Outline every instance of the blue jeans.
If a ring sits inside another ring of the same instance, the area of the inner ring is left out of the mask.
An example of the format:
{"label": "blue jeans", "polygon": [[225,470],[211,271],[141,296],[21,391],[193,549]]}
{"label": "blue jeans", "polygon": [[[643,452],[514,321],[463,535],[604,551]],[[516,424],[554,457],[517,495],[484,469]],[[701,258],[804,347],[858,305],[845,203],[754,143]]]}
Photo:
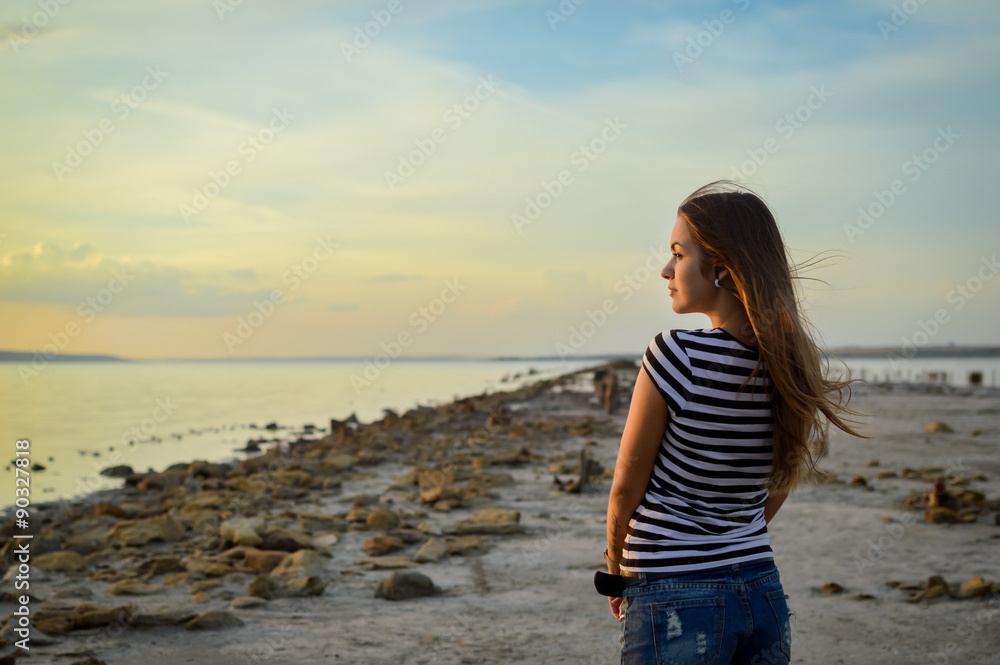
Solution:
{"label": "blue jeans", "polygon": [[724,567],[650,580],[640,573],[640,581],[623,590],[621,638],[621,665],[702,665],[725,664],[758,665],[788,665],[790,658],[790,614],[776,565],[771,560],[729,565]]}

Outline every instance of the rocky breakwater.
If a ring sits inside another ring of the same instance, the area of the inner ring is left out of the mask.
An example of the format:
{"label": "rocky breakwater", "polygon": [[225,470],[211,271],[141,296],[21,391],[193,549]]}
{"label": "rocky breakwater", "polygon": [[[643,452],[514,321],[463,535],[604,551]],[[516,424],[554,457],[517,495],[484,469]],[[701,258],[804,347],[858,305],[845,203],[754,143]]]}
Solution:
{"label": "rocky breakwater", "polygon": [[[383,419],[369,424],[333,421],[330,435],[274,447],[238,463],[193,462],[173,465],[163,471],[125,474],[124,488],[74,501],[32,506],[30,617],[32,652],[97,661],[102,652],[142,643],[142,631],[162,626],[191,631],[237,629],[254,623],[252,609],[294,597],[333,602],[342,579],[363,580],[376,599],[399,600],[446,593],[418,570],[421,565],[487,551],[494,539],[527,537],[519,512],[499,504],[501,488],[517,489],[511,470],[520,467],[573,471],[569,454],[556,450],[569,439],[621,433],[602,417],[602,406],[589,393],[563,389],[593,370],[584,370],[505,393],[483,394],[438,407],[419,407],[401,415],[387,410]],[[0,534],[5,622],[0,634],[0,658],[27,655],[15,648],[17,619],[10,613],[22,591],[15,591],[14,524],[10,518]],[[578,485],[608,481],[612,476],[581,454]],[[383,480],[381,491],[345,496],[344,487]],[[567,485],[555,476],[556,495]]]}

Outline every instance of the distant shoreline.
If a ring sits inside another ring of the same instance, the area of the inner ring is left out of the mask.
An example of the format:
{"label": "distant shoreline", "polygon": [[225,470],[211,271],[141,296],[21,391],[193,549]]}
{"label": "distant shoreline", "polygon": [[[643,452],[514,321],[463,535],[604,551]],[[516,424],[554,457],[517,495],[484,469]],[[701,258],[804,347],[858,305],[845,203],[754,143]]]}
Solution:
{"label": "distant shoreline", "polygon": [[[101,354],[52,354],[46,355],[36,352],[0,351],[0,363],[28,363],[40,359],[45,362],[148,363],[235,363],[245,362],[266,363],[295,362],[339,362],[344,363],[375,362],[377,358],[356,356],[259,357],[169,358],[137,359]],[[971,358],[1000,358],[1000,346],[941,346],[905,349],[898,347],[854,347],[827,349],[823,352],[829,357],[844,358],[890,359]],[[563,357],[555,355],[545,356],[474,356],[452,355],[422,356],[398,356],[392,362],[528,362],[637,360],[641,353],[577,355]]]}

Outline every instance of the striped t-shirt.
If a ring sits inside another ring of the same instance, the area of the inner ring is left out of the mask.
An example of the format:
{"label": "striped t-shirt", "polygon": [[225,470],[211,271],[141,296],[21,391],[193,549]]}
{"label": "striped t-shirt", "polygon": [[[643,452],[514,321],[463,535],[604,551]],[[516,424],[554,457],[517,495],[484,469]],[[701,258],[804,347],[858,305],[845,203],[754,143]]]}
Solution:
{"label": "striped t-shirt", "polygon": [[642,365],[669,408],[668,421],[643,499],[630,520],[620,567],[625,571],[682,573],[746,562],[773,559],[763,510],[768,496],[765,484],[772,462],[773,417],[769,397],[773,387],[762,362],[757,375],[739,392],[740,387],[757,365],[760,351],[744,344],[720,327],[709,330],[673,330],[658,333],[645,352]]}

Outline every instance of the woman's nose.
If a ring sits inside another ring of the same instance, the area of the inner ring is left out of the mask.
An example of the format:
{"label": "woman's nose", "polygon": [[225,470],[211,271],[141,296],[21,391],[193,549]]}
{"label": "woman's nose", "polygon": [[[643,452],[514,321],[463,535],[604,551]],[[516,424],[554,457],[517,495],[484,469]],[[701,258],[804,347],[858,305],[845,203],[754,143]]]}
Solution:
{"label": "woman's nose", "polygon": [[671,272],[669,269],[669,265],[668,263],[661,271],[661,276],[665,279],[670,279],[672,275],[671,276]]}

